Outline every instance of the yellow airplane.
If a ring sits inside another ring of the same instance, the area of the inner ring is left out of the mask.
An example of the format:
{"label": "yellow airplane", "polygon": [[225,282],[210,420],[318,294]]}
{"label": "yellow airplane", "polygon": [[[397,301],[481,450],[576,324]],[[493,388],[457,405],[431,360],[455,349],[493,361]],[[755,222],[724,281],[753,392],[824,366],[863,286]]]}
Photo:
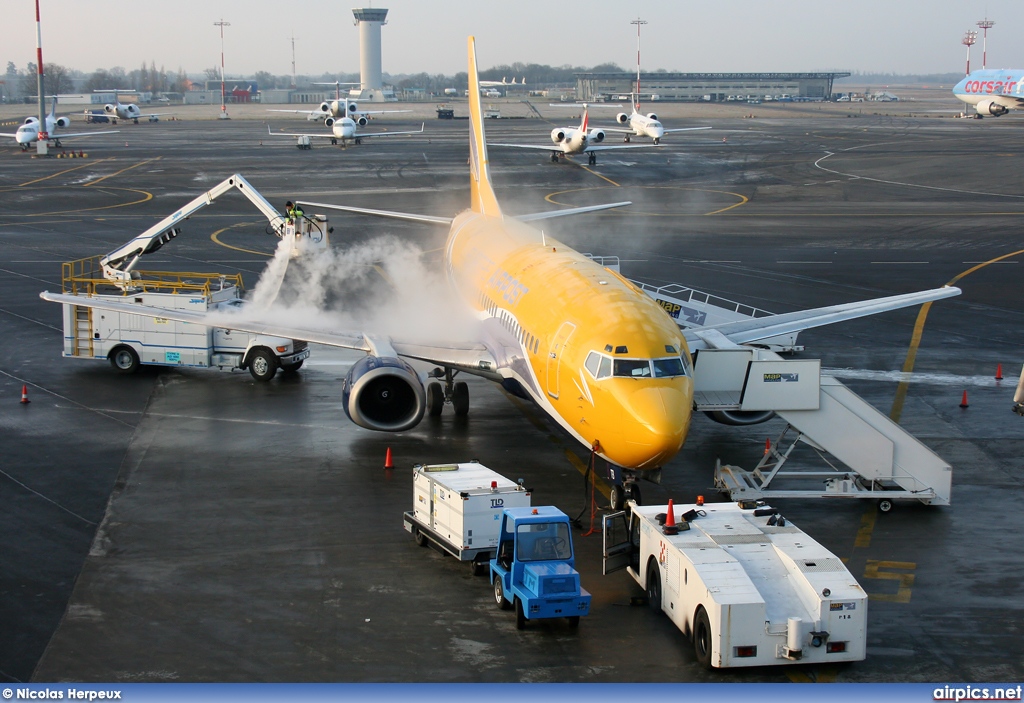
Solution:
{"label": "yellow airplane", "polygon": [[[342,392],[347,415],[361,427],[383,431],[403,431],[417,425],[426,413],[437,415],[449,403],[460,416],[469,410],[468,385],[453,379],[461,372],[489,378],[513,393],[533,401],[579,442],[620,469],[616,496],[640,498],[634,480],[645,472],[659,469],[676,455],[687,437],[693,405],[692,347],[734,346],[777,335],[957,295],[960,289],[945,288],[682,331],[661,306],[630,282],[526,223],[533,221],[594,211],[630,204],[616,203],[511,217],[503,213],[492,186],[481,105],[474,38],[468,38],[470,125],[470,209],[452,218],[307,202],[302,205],[451,226],[443,256],[446,277],[480,322],[481,338],[470,344],[418,342],[359,333],[254,320],[241,313],[227,318],[43,292],[40,297],[51,301],[294,338],[367,352],[350,368]],[[443,369],[424,378],[406,360],[423,360]]]}

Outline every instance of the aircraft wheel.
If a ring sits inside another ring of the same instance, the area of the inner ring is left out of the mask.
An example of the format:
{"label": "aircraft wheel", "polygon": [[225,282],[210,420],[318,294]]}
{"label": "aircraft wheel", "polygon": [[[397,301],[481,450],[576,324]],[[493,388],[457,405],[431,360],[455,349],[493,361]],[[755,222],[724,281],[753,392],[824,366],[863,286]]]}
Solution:
{"label": "aircraft wheel", "polygon": [[589,157],[588,164],[591,165],[596,165],[596,155],[592,153],[591,153]]}
{"label": "aircraft wheel", "polygon": [[443,390],[439,382],[430,382],[427,387],[427,411],[428,415],[436,417],[442,414],[444,403],[444,399]]}
{"label": "aircraft wheel", "polygon": [[552,163],[556,163],[558,162],[558,158],[557,153],[553,152],[551,156],[551,161]]}
{"label": "aircraft wheel", "polygon": [[613,485],[610,493],[611,509],[614,511],[618,511],[624,509],[625,505],[625,493],[623,487],[619,485]]}
{"label": "aircraft wheel", "polygon": [[464,382],[457,382],[453,384],[452,397],[451,398],[456,417],[463,417],[467,415],[469,411],[469,393],[468,384]]}

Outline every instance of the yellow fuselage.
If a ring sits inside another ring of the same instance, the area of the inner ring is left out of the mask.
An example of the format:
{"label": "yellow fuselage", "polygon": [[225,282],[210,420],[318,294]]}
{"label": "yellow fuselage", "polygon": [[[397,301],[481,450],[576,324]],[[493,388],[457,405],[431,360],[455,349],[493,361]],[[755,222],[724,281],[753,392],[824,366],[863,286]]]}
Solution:
{"label": "yellow fuselage", "polygon": [[592,351],[617,360],[681,358],[687,370],[691,368],[689,351],[677,325],[657,303],[625,279],[530,226],[511,218],[486,216],[467,210],[454,220],[446,247],[445,263],[450,281],[490,329],[488,340],[504,378],[516,380],[533,399],[574,436],[614,464],[627,470],[660,468],[681,449],[689,427],[693,393],[692,376],[646,377],[607,376],[600,378],[585,366]]}

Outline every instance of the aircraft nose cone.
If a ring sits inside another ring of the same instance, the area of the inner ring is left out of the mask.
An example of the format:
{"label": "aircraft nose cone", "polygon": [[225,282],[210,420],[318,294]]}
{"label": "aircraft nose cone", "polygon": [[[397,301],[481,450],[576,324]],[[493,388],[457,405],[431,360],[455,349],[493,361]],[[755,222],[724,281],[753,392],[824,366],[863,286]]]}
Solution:
{"label": "aircraft nose cone", "polygon": [[640,388],[629,395],[628,404],[633,421],[623,436],[624,446],[632,466],[639,468],[653,468],[668,462],[681,449],[689,428],[692,405],[692,385],[687,378],[684,383],[676,382],[668,385]]}

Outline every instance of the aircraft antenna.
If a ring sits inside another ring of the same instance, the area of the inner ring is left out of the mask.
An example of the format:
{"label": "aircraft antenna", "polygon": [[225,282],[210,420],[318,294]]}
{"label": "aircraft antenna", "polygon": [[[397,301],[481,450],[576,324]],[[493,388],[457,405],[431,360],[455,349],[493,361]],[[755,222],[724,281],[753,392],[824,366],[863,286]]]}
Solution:
{"label": "aircraft antenna", "polygon": [[634,104],[636,110],[639,111],[640,103],[640,87],[641,79],[640,75],[641,69],[641,59],[640,50],[641,46],[640,42],[641,30],[641,26],[648,22],[638,18],[630,23],[637,26],[637,66],[636,89],[636,94]]}
{"label": "aircraft antenna", "polygon": [[970,30],[965,33],[961,43],[967,47],[967,56],[966,73],[970,75],[970,47],[976,43],[976,39],[977,31]]}
{"label": "aircraft antenna", "polygon": [[218,119],[229,119],[226,109],[225,90],[224,52],[224,27],[231,24],[222,20],[212,23],[220,28],[221,52],[221,94],[222,98],[221,113]]}
{"label": "aircraft antenna", "polygon": [[987,30],[994,26],[995,22],[987,19],[987,16],[984,20],[977,22],[977,26],[983,30],[983,71],[987,66]]}

